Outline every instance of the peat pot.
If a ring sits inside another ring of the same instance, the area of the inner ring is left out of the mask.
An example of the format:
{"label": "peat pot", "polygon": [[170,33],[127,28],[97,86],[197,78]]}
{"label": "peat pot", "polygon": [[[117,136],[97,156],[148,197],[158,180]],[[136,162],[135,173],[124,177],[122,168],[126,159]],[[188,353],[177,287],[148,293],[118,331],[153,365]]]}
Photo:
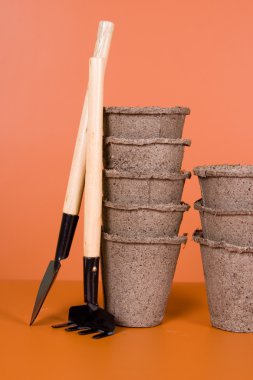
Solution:
{"label": "peat pot", "polygon": [[199,211],[200,215],[203,232],[204,237],[216,241],[223,241],[228,243],[237,245],[242,246],[253,246],[253,210],[229,211],[227,206],[224,207],[225,210],[221,210],[213,209],[206,207],[202,206],[201,200],[194,203],[194,208]]}
{"label": "peat pot", "polygon": [[204,272],[208,303],[210,315],[211,323],[214,327],[229,331],[240,332],[253,332],[253,247],[243,247],[235,246],[221,242],[216,242],[204,239],[201,231],[196,231],[193,237],[195,241],[200,244],[201,253]]}
{"label": "peat pot", "polygon": [[135,139],[142,138],[155,138],[160,137],[178,139],[176,138],[181,138],[186,115],[190,114],[189,108],[181,107],[164,108],[156,107],[109,107],[104,109],[104,135],[117,137]]}
{"label": "peat pot", "polygon": [[135,238],[136,236],[143,237],[163,237],[165,236],[169,237],[177,235],[183,217],[183,213],[191,207],[184,203],[176,205],[172,204],[164,205],[130,205],[115,204],[108,201],[104,201],[103,206],[103,228],[104,232],[115,235],[118,235],[130,238]]}
{"label": "peat pot", "polygon": [[118,325],[132,327],[149,327],[159,325],[163,319],[180,249],[181,244],[186,242],[186,236],[169,238],[139,238],[129,239],[111,235],[103,234],[102,241],[102,268],[104,292],[105,306],[106,310],[114,315]]}
{"label": "peat pot", "polygon": [[181,199],[185,181],[186,178],[190,178],[191,174],[190,172],[169,173],[161,174],[151,173],[145,175],[126,172],[120,172],[113,170],[104,170],[104,197],[105,199],[114,203],[119,203],[123,204],[127,201],[128,205],[136,204],[143,205],[163,204],[172,203],[177,204],[181,202]]}
{"label": "peat pot", "polygon": [[131,173],[136,173],[149,174],[154,172],[158,173],[171,172],[179,172],[181,168],[184,152],[184,146],[190,146],[190,140],[158,138],[148,139],[125,139],[113,137],[109,137],[104,139],[105,143],[104,155],[105,167],[107,169],[114,169],[120,171],[127,171]]}
{"label": "peat pot", "polygon": [[202,193],[203,205],[214,209],[243,210],[253,210],[253,165],[217,165],[215,166],[201,166],[194,168],[193,173],[198,176]]}

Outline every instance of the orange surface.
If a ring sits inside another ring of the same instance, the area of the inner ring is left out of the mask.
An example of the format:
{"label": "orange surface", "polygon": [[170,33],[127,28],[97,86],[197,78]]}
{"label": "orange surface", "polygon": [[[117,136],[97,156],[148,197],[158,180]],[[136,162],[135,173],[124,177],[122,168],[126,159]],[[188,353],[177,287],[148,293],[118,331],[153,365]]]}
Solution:
{"label": "orange surface", "polygon": [[[215,163],[252,163],[253,115],[252,111],[253,59],[252,45],[253,35],[253,2],[249,0],[155,0],[94,0],[90,1],[80,0],[0,0],[0,43],[1,49],[0,72],[0,113],[1,117],[0,140],[1,184],[0,188],[1,206],[1,225],[0,278],[40,279],[50,259],[53,258],[69,171],[88,75],[88,58],[92,54],[99,19],[108,19],[115,22],[115,30],[108,65],[105,89],[105,105],[185,105],[191,107],[192,112],[185,125],[184,137],[192,138],[192,147],[186,150],[183,167],[190,170],[196,165]],[[182,253],[176,273],[176,281],[202,281],[202,270],[197,245],[190,241]],[[60,279],[82,279],[82,225],[81,220],[68,264],[60,272]],[[190,233],[200,225],[198,213],[192,210],[185,215],[181,231]],[[187,181],[183,199],[190,204],[200,196],[198,180]]]}
{"label": "orange surface", "polygon": [[245,380],[252,379],[252,358],[253,334],[229,333],[210,327],[204,288],[202,284],[175,283],[164,322],[159,327],[143,329],[117,328],[117,333],[113,336],[96,342],[88,336],[82,337],[74,333],[68,333],[63,330],[54,330],[49,327],[53,323],[66,321],[68,306],[82,304],[82,282],[57,282],[33,327],[28,326],[38,283],[33,281],[1,281],[0,286],[0,332],[1,336],[0,375],[2,380],[31,379],[63,379],[95,379],[107,380],[116,379],[172,379],[207,380],[220,379],[224,380],[241,379]]}

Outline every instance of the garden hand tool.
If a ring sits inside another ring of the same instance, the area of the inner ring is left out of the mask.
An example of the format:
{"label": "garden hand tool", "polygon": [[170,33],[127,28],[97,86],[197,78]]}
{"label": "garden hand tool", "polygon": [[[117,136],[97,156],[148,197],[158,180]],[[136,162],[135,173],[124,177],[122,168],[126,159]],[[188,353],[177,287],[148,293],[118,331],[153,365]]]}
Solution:
{"label": "garden hand tool", "polygon": [[[30,323],[31,326],[35,320],[56,277],[61,266],[61,261],[67,258],[69,254],[79,216],[78,217],[81,203],[84,186],[86,147],[86,133],[88,121],[88,92],[86,92],[76,143],[73,157],[67,189],[64,203],[62,220],[58,240],[55,256],[54,260],[50,261],[39,288]],[[106,66],[107,59],[109,52],[110,44],[114,27],[114,23],[107,21],[101,21],[99,25],[96,43],[94,51],[94,56],[103,58]]]}
{"label": "garden hand tool", "polygon": [[83,335],[95,333],[99,331],[100,333],[93,336],[96,340],[113,334],[115,328],[114,317],[98,306],[98,287],[99,261],[101,241],[102,209],[102,172],[103,168],[102,157],[103,133],[103,94],[104,64],[103,59],[92,57],[90,61],[89,93],[88,100],[88,121],[87,144],[86,167],[86,172],[84,196],[84,259],[83,263],[84,273],[84,296],[86,304],[79,306],[72,306],[69,310],[69,320],[67,323],[53,326],[54,327],[66,327],[67,331],[81,330],[78,334]]}

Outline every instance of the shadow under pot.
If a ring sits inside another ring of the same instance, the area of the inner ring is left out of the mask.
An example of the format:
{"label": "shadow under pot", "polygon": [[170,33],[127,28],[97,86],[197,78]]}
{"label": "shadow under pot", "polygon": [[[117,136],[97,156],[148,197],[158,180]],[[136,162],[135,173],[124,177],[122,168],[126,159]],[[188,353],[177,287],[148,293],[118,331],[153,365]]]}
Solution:
{"label": "shadow under pot", "polygon": [[248,248],[230,245],[222,242],[216,242],[204,239],[201,231],[195,231],[193,238],[195,242],[200,244],[201,253],[204,272],[208,304],[212,326],[228,331],[239,332],[253,332],[253,305],[252,301],[253,287],[253,246]]}
{"label": "shadow under pot", "polygon": [[190,114],[190,109],[183,107],[162,108],[158,107],[106,107],[104,110],[104,135],[117,137],[135,139],[142,138],[155,138],[159,137],[168,138],[181,138],[186,115]]}
{"label": "shadow under pot", "polygon": [[182,203],[178,205],[171,204],[167,205],[125,205],[115,204],[104,200],[103,207],[103,231],[110,234],[133,238],[137,236],[140,237],[159,237],[166,236],[170,237],[178,234],[183,215],[190,207],[189,205]]}
{"label": "shadow under pot", "polygon": [[200,215],[203,232],[204,237],[211,240],[218,241],[223,241],[228,243],[237,245],[242,246],[253,246],[253,211],[242,210],[235,211],[221,210],[213,209],[202,206],[202,201],[200,200],[194,203],[194,208],[199,211]]}
{"label": "shadow under pot", "polygon": [[123,204],[127,200],[127,205],[137,204],[141,205],[150,204],[163,204],[172,203],[176,204],[180,203],[184,186],[185,179],[192,177],[190,172],[159,174],[155,173],[151,174],[139,174],[124,172],[125,171],[120,172],[113,170],[104,170],[104,198],[114,203],[119,203]]}
{"label": "shadow under pot", "polygon": [[203,205],[214,209],[241,210],[249,209],[253,210],[253,165],[215,165],[213,166],[201,166],[194,168],[193,173],[198,176],[200,184],[203,202]]}
{"label": "shadow under pot", "polygon": [[104,140],[105,144],[104,155],[105,169],[114,169],[120,171],[127,171],[133,173],[149,174],[151,172],[161,173],[168,172],[179,172],[181,169],[185,146],[190,146],[190,140],[157,138],[153,139],[124,139],[112,137],[109,137]]}
{"label": "shadow under pot", "polygon": [[130,327],[149,327],[159,325],[163,320],[169,294],[177,262],[181,244],[186,242],[186,236],[170,238],[145,239],[141,238],[129,239],[111,235],[102,234],[102,270],[105,306],[107,311],[113,314],[118,325]]}

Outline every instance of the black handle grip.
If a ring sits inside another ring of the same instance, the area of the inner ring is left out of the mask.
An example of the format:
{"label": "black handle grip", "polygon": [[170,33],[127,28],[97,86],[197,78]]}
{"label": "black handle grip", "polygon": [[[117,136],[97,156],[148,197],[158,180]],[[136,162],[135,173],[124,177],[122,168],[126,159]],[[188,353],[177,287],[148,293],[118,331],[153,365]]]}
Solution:
{"label": "black handle grip", "polygon": [[72,242],[76,228],[79,217],[78,215],[72,215],[64,213],[63,212],[60,230],[58,240],[55,257],[55,260],[56,264],[61,260],[65,259],[68,257],[70,250]]}
{"label": "black handle grip", "polygon": [[99,266],[99,257],[89,258],[91,257],[84,257],[83,263],[84,283],[84,294],[85,302],[91,305],[97,306],[98,302],[98,288]]}

